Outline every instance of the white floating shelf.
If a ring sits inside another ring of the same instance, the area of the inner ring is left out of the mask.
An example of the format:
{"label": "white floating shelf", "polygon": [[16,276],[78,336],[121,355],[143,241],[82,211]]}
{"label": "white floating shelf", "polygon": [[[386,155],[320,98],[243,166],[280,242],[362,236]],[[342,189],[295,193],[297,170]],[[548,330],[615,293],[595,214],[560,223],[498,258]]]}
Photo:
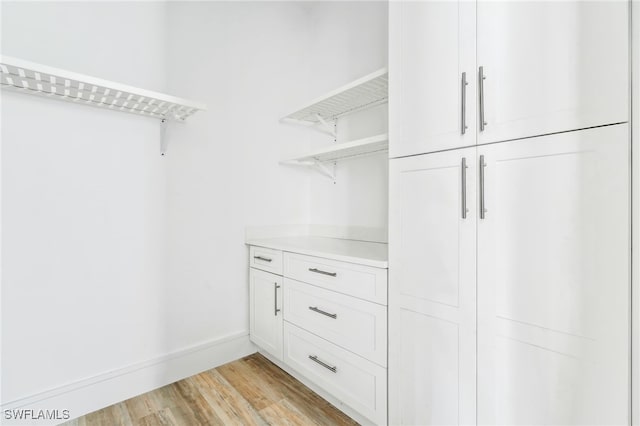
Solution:
{"label": "white floating shelf", "polygon": [[282,121],[293,122],[308,125],[320,124],[326,126],[326,121],[334,120],[351,113],[387,102],[388,98],[388,69],[383,68],[337,89],[317,99],[300,109],[284,117]]}
{"label": "white floating shelf", "polygon": [[336,177],[323,163],[334,162],[342,160],[355,158],[387,151],[388,149],[388,134],[381,134],[375,136],[348,142],[333,145],[293,159],[281,161],[281,164],[305,166],[313,167],[323,174],[333,179]]}
{"label": "white floating shelf", "polygon": [[10,90],[67,101],[157,118],[163,120],[172,120],[181,122],[199,110],[206,110],[206,105],[196,102],[123,84],[39,64],[7,56],[0,56],[0,84],[3,89]]}

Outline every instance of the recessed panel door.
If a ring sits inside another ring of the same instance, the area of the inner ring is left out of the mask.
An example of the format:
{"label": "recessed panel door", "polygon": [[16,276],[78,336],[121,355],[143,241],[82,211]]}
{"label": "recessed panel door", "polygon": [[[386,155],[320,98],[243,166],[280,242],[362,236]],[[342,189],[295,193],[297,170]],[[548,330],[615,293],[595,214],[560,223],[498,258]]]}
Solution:
{"label": "recessed panel door", "polygon": [[628,17],[629,3],[623,1],[491,1],[480,0],[477,4],[477,31],[478,67],[482,67],[483,76],[479,114],[484,116],[485,125],[479,122],[478,144],[503,141],[628,121],[629,95],[629,30]]}
{"label": "recessed panel door", "polygon": [[624,124],[498,144],[478,148],[479,164],[479,206],[485,209],[484,218],[478,219],[478,424],[540,424],[573,425],[596,424],[629,424],[629,294],[629,194],[628,127]]}
{"label": "recessed panel door", "polygon": [[463,1],[433,1],[415,2],[401,1],[389,3],[389,73],[390,157],[397,157],[467,146],[475,144],[475,93],[477,85],[475,78],[475,2]]}
{"label": "recessed panel door", "polygon": [[476,351],[475,328],[475,255],[476,251],[475,164],[475,147],[461,150],[424,155],[391,161],[390,199],[393,207],[390,211],[389,314],[389,424],[416,425],[475,424],[475,361]]}

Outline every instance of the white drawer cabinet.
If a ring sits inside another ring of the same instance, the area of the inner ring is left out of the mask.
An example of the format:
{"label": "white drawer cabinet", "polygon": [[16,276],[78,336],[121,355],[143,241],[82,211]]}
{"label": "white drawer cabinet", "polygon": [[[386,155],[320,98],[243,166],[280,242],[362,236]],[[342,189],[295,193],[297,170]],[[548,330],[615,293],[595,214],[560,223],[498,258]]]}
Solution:
{"label": "white drawer cabinet", "polygon": [[292,367],[342,401],[378,424],[386,424],[386,369],[379,366],[307,331],[285,322],[285,345],[284,362]]}
{"label": "white drawer cabinet", "polygon": [[262,247],[252,246],[250,248],[250,256],[249,261],[250,267],[281,275],[283,271],[283,258],[282,251]]}
{"label": "white drawer cabinet", "polygon": [[387,311],[386,306],[379,305],[289,279],[285,278],[284,308],[285,314],[284,319],[342,347],[386,367],[387,351]]}
{"label": "white drawer cabinet", "polygon": [[[309,255],[309,244],[305,244],[306,254],[286,249],[286,244],[278,242],[250,245],[250,332],[252,341],[294,376],[311,383],[325,393],[320,393],[350,414],[362,416],[356,420],[387,424],[387,262],[378,256],[363,256],[363,243],[339,240],[331,243],[341,250],[334,257],[349,256],[350,262],[333,258],[331,252],[318,252],[321,256]],[[371,252],[379,254],[381,246],[372,242]],[[372,267],[372,263],[386,267]]]}
{"label": "white drawer cabinet", "polygon": [[284,260],[285,276],[334,291],[385,305],[387,301],[387,270],[383,269],[328,259],[291,253],[284,253]]}

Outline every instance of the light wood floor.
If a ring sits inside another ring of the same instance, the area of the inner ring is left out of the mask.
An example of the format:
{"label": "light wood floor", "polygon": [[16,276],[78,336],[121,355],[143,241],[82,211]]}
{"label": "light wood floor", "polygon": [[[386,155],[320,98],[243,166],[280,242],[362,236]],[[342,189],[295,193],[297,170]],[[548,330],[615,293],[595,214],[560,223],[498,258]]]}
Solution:
{"label": "light wood floor", "polygon": [[209,425],[356,425],[358,424],[288,374],[259,354],[255,354],[202,373],[65,423],[68,426],[98,426],[133,425],[138,426],[165,425],[186,426]]}

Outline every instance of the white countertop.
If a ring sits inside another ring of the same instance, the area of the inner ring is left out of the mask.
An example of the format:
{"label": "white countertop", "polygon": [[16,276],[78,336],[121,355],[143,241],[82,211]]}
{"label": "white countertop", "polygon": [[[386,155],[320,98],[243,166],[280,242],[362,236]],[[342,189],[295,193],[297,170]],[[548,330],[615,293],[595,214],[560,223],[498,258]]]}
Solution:
{"label": "white countertop", "polygon": [[322,237],[301,236],[299,237],[291,237],[260,239],[247,240],[245,244],[256,246],[320,257],[330,259],[347,262],[382,268],[388,268],[388,255],[387,244],[352,240]]}

